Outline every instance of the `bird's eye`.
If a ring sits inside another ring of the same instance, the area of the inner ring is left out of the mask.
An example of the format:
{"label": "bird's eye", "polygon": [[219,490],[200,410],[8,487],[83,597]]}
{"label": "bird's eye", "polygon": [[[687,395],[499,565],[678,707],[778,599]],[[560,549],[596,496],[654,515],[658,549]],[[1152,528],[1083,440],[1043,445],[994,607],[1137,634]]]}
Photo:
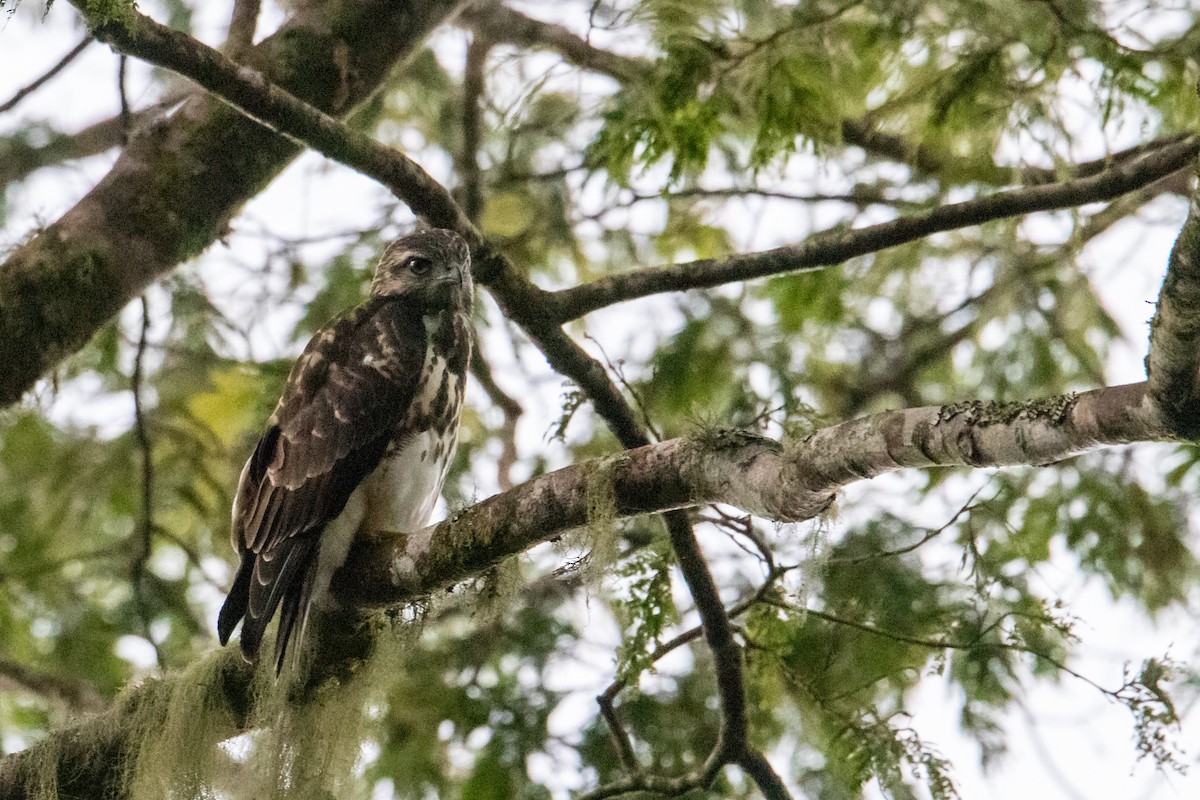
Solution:
{"label": "bird's eye", "polygon": [[404,261],[404,266],[415,275],[422,275],[429,272],[433,265],[431,260],[427,258],[419,256],[410,256]]}

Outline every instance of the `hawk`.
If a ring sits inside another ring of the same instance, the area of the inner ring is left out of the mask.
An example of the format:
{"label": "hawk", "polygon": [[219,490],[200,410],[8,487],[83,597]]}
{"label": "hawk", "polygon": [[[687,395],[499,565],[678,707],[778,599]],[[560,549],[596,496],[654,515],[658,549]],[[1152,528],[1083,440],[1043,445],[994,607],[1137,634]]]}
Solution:
{"label": "hawk", "polygon": [[292,636],[301,642],[310,606],[325,601],[332,574],[342,565],[358,530],[414,531],[426,526],[439,496],[456,443],[471,346],[470,318],[473,296],[468,249],[463,239],[451,231],[436,229],[414,233],[389,244],[377,266],[367,301],[341,314],[315,334],[295,364],[265,432],[241,472],[232,512],[232,543],[241,563],[218,619],[218,633],[223,646],[242,619],[241,652],[248,662],[256,661],[266,625],[281,606],[275,649],[276,673],[280,671]]}

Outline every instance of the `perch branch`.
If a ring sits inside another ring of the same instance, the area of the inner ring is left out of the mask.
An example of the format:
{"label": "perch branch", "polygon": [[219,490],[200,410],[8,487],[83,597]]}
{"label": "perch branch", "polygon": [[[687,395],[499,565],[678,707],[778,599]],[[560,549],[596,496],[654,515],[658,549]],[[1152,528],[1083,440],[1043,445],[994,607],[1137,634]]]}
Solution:
{"label": "perch branch", "polygon": [[616,514],[622,517],[721,502],[776,521],[803,521],[817,516],[829,506],[836,492],[851,483],[899,469],[955,466],[988,467],[1049,464],[1097,447],[1177,438],[1161,422],[1146,396],[1146,382],[1021,403],[970,402],[884,412],[825,428],[801,441],[782,444],[744,433],[719,433],[697,439],[676,439],[619,453],[602,462],[584,462],[545,475],[474,505],[441,524],[410,534],[379,534],[362,539],[352,550],[343,580],[335,579],[334,591],[350,605],[389,606],[436,592],[487,569],[503,559],[587,522],[587,476],[599,468],[611,470]]}

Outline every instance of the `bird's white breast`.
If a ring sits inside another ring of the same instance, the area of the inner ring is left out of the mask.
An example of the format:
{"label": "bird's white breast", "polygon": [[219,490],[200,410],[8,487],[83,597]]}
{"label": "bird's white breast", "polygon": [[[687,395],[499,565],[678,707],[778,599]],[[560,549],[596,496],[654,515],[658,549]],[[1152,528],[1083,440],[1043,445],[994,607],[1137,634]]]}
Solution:
{"label": "bird's white breast", "polygon": [[[333,574],[344,562],[354,539],[360,530],[391,532],[414,532],[426,526],[436,506],[457,443],[458,417],[456,412],[447,430],[441,431],[437,426],[411,436],[388,450],[379,464],[354,491],[341,514],[330,523],[321,535],[317,571],[311,596],[315,602],[326,604],[328,587]],[[425,366],[422,390],[413,401],[413,408],[418,412],[429,409],[434,402],[443,379],[449,381],[448,396],[457,404],[459,376],[447,373],[444,358],[431,356]]]}

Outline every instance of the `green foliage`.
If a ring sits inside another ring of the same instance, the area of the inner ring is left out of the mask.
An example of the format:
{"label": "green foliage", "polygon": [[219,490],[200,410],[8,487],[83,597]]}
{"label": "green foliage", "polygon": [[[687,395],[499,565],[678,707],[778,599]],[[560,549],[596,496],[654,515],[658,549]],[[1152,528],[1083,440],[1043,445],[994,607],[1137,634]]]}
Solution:
{"label": "green foliage", "polygon": [[873,777],[878,780],[881,788],[891,797],[911,797],[912,793],[905,775],[905,768],[911,770],[915,777],[925,784],[930,797],[940,800],[949,800],[960,796],[950,774],[950,766],[947,761],[920,739],[916,731],[907,727],[895,727],[887,720],[868,718],[847,725],[843,731],[841,739],[834,744],[835,749],[845,748],[846,765],[860,783]]}
{"label": "green foliage", "polygon": [[1125,683],[1118,692],[1120,699],[1127,704],[1134,717],[1136,745],[1139,757],[1152,759],[1160,768],[1168,767],[1180,772],[1186,771],[1186,766],[1179,760],[1182,754],[1172,738],[1180,726],[1181,720],[1168,685],[1181,671],[1180,666],[1168,658],[1151,658],[1143,662],[1137,676],[1131,676],[1127,667]]}
{"label": "green foliage", "polygon": [[615,598],[614,607],[618,620],[628,631],[618,655],[617,681],[636,684],[639,674],[654,667],[654,653],[662,643],[664,633],[677,618],[672,592],[671,568],[672,564],[671,553],[661,544],[656,548],[649,548],[637,552],[621,565],[617,575],[629,583]]}
{"label": "green foliage", "polygon": [[864,103],[854,92],[852,69],[840,74],[819,26],[784,25],[761,39],[715,23],[706,26],[702,8],[653,11],[661,53],[648,77],[634,90],[620,94],[605,114],[604,125],[589,151],[589,160],[604,164],[609,176],[620,182],[629,181],[633,169],[669,160],[671,181],[698,174],[708,163],[711,149],[736,142],[749,144],[748,165],[761,168],[796,150],[797,139],[819,145],[834,142],[840,137],[839,118]]}

